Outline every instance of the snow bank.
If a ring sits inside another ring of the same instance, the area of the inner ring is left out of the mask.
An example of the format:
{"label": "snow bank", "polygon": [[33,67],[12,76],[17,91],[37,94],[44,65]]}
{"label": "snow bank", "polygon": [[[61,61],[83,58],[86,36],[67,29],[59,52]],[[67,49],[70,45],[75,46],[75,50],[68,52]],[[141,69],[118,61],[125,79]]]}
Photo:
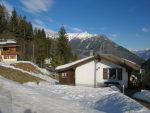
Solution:
{"label": "snow bank", "polygon": [[52,85],[54,86],[46,85],[44,82],[39,84],[39,86],[35,84],[30,84],[26,83],[25,85],[36,90],[36,91],[41,93],[44,95],[59,95],[57,98],[65,100],[70,101],[78,102],[85,107],[98,110],[98,111],[102,111],[108,113],[121,113],[128,112],[133,113],[131,112],[138,113],[149,113],[150,111],[137,102],[130,98],[117,91],[115,91],[111,88],[107,87],[108,88],[94,88],[78,86],[57,85]]}
{"label": "snow bank", "polygon": [[[35,64],[28,61],[18,61],[16,62],[0,62],[0,64],[1,66],[13,69],[20,71],[24,73],[28,73],[29,74],[40,78],[47,81],[48,82],[50,82],[52,84],[56,84],[57,81],[58,83],[58,81],[51,78],[47,76],[48,75],[46,73],[49,73],[44,70],[46,69],[42,69],[40,68],[36,65]],[[33,65],[39,70],[43,73],[45,73],[46,75],[42,74],[39,73],[39,74],[31,72],[29,72],[19,68],[16,68],[10,64],[16,64],[17,63],[29,63]]]}
{"label": "snow bank", "polygon": [[146,90],[141,90],[141,92],[138,92],[133,95],[133,97],[147,102],[150,103],[150,91]]}

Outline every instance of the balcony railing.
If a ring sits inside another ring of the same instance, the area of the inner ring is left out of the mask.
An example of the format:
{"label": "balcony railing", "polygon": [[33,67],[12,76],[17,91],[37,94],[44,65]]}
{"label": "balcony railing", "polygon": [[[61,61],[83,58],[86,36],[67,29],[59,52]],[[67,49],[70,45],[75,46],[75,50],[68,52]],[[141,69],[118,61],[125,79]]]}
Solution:
{"label": "balcony railing", "polygon": [[20,52],[16,51],[3,51],[2,50],[1,55],[20,55]]}

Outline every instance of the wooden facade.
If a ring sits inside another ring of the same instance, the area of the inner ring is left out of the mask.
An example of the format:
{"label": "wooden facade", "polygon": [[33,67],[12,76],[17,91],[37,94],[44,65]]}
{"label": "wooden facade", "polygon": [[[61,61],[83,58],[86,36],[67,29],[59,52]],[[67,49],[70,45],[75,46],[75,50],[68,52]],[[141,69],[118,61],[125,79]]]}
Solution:
{"label": "wooden facade", "polygon": [[[102,85],[106,82],[117,82],[121,85],[126,85],[124,86],[128,87],[129,77],[131,76],[131,72],[135,70],[137,70],[137,72],[140,68],[140,66],[135,63],[123,58],[120,58],[113,55],[107,54],[101,54],[103,55],[92,56],[75,61],[74,62],[63,65],[56,67],[55,71],[60,74],[59,78],[59,82],[60,84],[73,85],[78,85],[95,86],[93,87]],[[107,69],[109,73],[111,69],[111,74],[107,73]]]}
{"label": "wooden facade", "polygon": [[60,85],[61,84],[68,85],[75,85],[75,70],[73,69],[71,69],[60,73],[59,80]]}
{"label": "wooden facade", "polygon": [[0,61],[17,61],[19,57],[20,53],[18,50],[19,46],[19,45],[15,43],[16,44],[12,43],[7,43],[9,44],[0,44]]}

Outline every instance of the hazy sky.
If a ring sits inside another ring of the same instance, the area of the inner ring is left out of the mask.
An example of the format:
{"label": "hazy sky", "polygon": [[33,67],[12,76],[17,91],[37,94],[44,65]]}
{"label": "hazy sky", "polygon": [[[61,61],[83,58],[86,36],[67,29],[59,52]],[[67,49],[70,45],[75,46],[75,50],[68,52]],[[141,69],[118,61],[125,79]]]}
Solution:
{"label": "hazy sky", "polygon": [[137,49],[141,49],[150,48],[150,0],[3,0],[9,11],[10,11],[15,7],[18,13],[26,16],[28,20],[32,22],[33,26],[35,27],[45,28],[45,30],[50,31],[58,32],[59,29],[61,25],[65,26],[67,32],[87,32],[97,34],[103,34],[107,36],[112,40],[117,43],[127,48]]}

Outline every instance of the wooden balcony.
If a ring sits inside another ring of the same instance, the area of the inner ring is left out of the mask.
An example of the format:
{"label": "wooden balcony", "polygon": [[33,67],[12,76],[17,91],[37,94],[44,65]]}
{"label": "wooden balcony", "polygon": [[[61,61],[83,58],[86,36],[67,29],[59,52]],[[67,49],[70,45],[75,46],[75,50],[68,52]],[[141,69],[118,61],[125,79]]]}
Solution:
{"label": "wooden balcony", "polygon": [[2,50],[1,55],[20,55],[21,53],[17,51],[3,51]]}

